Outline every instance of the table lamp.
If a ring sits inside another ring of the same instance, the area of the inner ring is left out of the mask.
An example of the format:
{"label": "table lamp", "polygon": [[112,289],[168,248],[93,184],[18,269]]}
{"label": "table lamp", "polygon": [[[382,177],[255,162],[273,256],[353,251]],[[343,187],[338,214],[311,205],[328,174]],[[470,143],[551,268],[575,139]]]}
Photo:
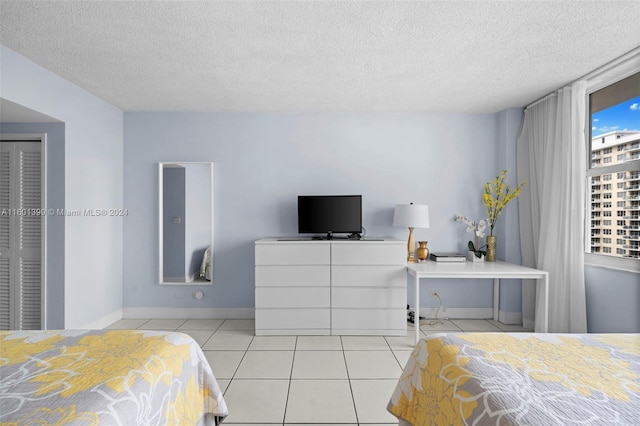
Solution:
{"label": "table lamp", "polygon": [[416,204],[410,203],[411,204],[399,205],[395,207],[393,222],[393,226],[398,227],[409,227],[408,248],[408,254],[407,263],[419,263],[415,257],[415,243],[413,233],[414,228],[429,228],[429,209],[427,205]]}

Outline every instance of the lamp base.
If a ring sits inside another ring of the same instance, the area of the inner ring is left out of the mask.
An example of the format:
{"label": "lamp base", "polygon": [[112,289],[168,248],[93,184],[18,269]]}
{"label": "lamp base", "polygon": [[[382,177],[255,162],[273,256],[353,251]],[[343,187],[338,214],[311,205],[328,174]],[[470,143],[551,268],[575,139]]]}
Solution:
{"label": "lamp base", "polygon": [[413,227],[409,227],[408,249],[408,252],[407,263],[418,263],[418,261],[415,256],[415,242],[413,234],[414,229]]}

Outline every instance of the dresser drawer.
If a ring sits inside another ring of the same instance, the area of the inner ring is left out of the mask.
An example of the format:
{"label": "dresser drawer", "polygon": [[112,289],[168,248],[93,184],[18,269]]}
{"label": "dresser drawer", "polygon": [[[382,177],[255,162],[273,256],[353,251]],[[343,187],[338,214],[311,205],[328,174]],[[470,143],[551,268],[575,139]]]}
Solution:
{"label": "dresser drawer", "polygon": [[255,289],[255,307],[264,308],[330,308],[330,287],[261,287]]}
{"label": "dresser drawer", "polygon": [[331,268],[331,282],[333,287],[354,286],[381,287],[399,287],[406,288],[407,278],[406,268],[403,266],[376,266],[372,265],[366,266],[345,266],[339,265]]}
{"label": "dresser drawer", "polygon": [[331,308],[397,308],[399,309],[406,308],[407,299],[406,294],[406,289],[396,288],[372,288],[343,287],[332,289],[331,296]]}
{"label": "dresser drawer", "polygon": [[331,322],[330,309],[256,309],[255,316],[256,332],[259,330],[291,330],[296,329],[301,331],[301,335],[306,330],[324,330],[325,334],[329,334]]}
{"label": "dresser drawer", "polygon": [[406,265],[406,243],[398,242],[377,242],[353,241],[351,242],[341,242],[332,244],[331,257],[332,265]]}
{"label": "dresser drawer", "polygon": [[280,265],[272,266],[265,265],[261,266],[255,266],[255,287],[278,286],[330,286],[330,274],[331,268],[327,265],[296,265],[290,266]]}
{"label": "dresser drawer", "polygon": [[255,248],[255,265],[330,265],[330,244],[326,242],[312,241],[314,242],[296,243],[283,242],[275,243],[256,243]]}
{"label": "dresser drawer", "polygon": [[397,330],[401,332],[400,334],[406,334],[406,319],[407,321],[406,309],[333,309],[332,314],[332,329],[336,331],[332,334],[345,334],[344,331],[367,330],[373,331],[378,330],[382,331]]}

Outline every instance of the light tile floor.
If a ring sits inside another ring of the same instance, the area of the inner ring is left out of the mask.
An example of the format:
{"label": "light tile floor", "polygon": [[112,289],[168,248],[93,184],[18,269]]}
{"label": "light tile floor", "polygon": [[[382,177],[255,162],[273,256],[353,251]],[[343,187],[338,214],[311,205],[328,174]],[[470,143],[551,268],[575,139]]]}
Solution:
{"label": "light tile floor", "polygon": [[[142,329],[180,331],[190,335],[200,344],[223,391],[230,413],[224,424],[235,425],[313,425],[320,424],[343,425],[397,425],[397,420],[386,411],[386,406],[404,366],[414,346],[414,327],[409,323],[407,336],[395,337],[369,336],[254,336],[254,320],[176,319],[123,319],[106,328],[113,329]],[[446,320],[437,328],[429,320],[420,321],[421,336],[442,332],[508,332],[529,331],[518,326],[506,325],[490,320],[466,320]]]}

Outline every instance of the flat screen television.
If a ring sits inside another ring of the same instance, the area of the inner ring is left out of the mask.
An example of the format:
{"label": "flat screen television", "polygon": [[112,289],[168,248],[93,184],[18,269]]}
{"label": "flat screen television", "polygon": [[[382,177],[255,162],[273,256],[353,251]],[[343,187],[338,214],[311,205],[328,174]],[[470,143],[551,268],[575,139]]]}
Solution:
{"label": "flat screen television", "polygon": [[298,232],[302,234],[323,234],[322,238],[332,239],[334,233],[343,233],[355,235],[359,235],[362,229],[362,195],[305,195],[303,196],[298,196]]}

